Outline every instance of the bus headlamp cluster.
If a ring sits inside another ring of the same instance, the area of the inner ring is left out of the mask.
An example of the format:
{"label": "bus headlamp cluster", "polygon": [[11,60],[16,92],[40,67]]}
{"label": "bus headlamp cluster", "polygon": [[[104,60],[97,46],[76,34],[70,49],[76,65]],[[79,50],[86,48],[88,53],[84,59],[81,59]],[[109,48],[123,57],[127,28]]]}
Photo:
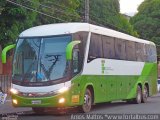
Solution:
{"label": "bus headlamp cluster", "polygon": [[19,102],[15,99],[12,100],[13,104],[17,105],[18,103]]}
{"label": "bus headlamp cluster", "polygon": [[16,95],[17,93],[18,95],[18,90],[17,90],[13,88],[11,88],[10,91],[11,93]]}
{"label": "bus headlamp cluster", "polygon": [[60,98],[58,102],[61,104],[65,102],[65,98]]}
{"label": "bus headlamp cluster", "polygon": [[[69,87],[63,87],[58,90],[53,92],[52,92],[44,94],[38,94],[37,92],[36,96],[44,96],[53,95],[54,93],[54,95],[59,93],[63,93],[69,90]],[[21,93],[17,90],[13,88],[10,89],[11,94],[15,95],[20,94],[24,96],[28,96],[30,94],[26,93]]]}

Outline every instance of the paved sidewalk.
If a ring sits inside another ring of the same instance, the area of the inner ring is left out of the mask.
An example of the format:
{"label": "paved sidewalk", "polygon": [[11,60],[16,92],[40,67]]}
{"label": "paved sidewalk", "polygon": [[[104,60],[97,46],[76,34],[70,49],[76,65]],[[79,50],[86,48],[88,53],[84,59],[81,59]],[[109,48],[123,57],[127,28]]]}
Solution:
{"label": "paved sidewalk", "polygon": [[11,98],[9,97],[7,97],[7,99],[4,104],[0,104],[0,114],[14,113],[17,113],[26,111],[30,111],[33,109],[29,108],[21,108],[23,107],[19,108],[13,107],[11,102]]}

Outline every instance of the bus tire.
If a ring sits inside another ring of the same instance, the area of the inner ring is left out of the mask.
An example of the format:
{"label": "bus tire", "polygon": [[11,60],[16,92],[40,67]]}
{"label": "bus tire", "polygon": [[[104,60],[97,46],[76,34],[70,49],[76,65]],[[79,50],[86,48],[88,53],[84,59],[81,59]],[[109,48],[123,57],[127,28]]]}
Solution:
{"label": "bus tire", "polygon": [[85,92],[84,98],[84,102],[82,106],[82,110],[81,111],[85,113],[90,112],[90,111],[92,107],[92,100],[93,102],[92,98],[92,94],[90,90],[90,89],[87,88]]}
{"label": "bus tire", "polygon": [[136,97],[133,101],[135,104],[140,104],[142,101],[142,90],[140,86],[140,85],[137,86]]}
{"label": "bus tire", "polygon": [[45,108],[36,107],[32,107],[32,109],[36,114],[40,114],[44,113],[45,109]]}
{"label": "bus tire", "polygon": [[147,102],[148,94],[148,89],[146,85],[145,84],[144,89],[142,95],[142,103],[146,103]]}

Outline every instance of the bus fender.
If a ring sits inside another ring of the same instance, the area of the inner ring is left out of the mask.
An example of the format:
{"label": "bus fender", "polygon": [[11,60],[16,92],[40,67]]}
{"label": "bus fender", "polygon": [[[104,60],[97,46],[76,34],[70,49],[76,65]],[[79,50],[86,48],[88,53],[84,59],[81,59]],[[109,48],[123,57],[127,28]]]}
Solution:
{"label": "bus fender", "polygon": [[88,83],[86,84],[85,85],[82,89],[81,98],[80,103],[83,104],[84,100],[83,100],[85,93],[86,90],[88,86],[92,86],[94,92],[94,87],[93,83]]}
{"label": "bus fender", "polygon": [[141,81],[137,82],[137,84],[136,89],[138,85],[142,88],[140,89],[143,89],[143,83]]}

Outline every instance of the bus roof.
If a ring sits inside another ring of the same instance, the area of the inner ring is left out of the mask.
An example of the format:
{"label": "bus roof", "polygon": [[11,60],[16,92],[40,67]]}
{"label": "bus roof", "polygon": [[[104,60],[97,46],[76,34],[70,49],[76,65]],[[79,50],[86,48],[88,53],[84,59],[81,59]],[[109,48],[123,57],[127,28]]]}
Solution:
{"label": "bus roof", "polygon": [[35,27],[28,29],[21,33],[19,37],[34,37],[51,36],[64,34],[68,34],[75,33],[81,31],[86,31],[104,35],[118,38],[122,39],[127,40],[138,42],[149,44],[155,45],[154,43],[149,41],[140,39],[129,35],[127,34],[122,33],[111,29],[98,26],[87,23],[59,23],[57,24],[53,24],[43,25]]}

